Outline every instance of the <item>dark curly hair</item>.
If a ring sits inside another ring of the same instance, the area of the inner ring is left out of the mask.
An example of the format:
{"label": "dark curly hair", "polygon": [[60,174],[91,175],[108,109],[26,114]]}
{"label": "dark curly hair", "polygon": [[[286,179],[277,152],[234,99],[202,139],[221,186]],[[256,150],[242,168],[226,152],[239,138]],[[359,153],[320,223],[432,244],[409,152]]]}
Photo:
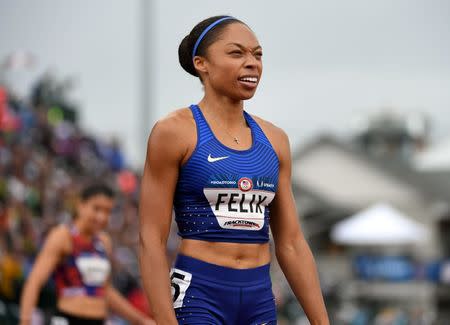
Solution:
{"label": "dark curly hair", "polygon": [[115,196],[114,190],[109,186],[105,184],[101,183],[94,183],[84,187],[80,194],[80,197],[81,201],[86,201],[93,197],[97,195],[103,195],[111,199],[113,199]]}
{"label": "dark curly hair", "polygon": [[[223,15],[219,16],[214,16],[206,19],[197,24],[188,35],[184,37],[179,46],[178,51],[179,61],[183,69],[193,76],[199,77],[199,76],[194,66],[192,54],[193,49],[197,40],[203,31],[210,25],[221,18],[228,17],[227,15]],[[244,24],[243,22],[235,18],[231,18],[223,21],[211,29],[204,37],[197,48],[196,55],[205,56],[207,48],[219,38],[225,27],[236,22]]]}

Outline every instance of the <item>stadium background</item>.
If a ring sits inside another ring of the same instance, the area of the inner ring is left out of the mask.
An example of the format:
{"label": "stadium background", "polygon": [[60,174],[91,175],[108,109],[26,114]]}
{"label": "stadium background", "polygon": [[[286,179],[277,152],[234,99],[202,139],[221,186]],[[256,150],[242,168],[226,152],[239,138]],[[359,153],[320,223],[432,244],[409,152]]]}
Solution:
{"label": "stadium background", "polygon": [[[1,0],[0,5],[0,288],[1,293],[0,318],[14,321],[21,284],[48,229],[59,222],[69,222],[76,191],[90,178],[112,179],[121,195],[110,222],[110,231],[115,239],[115,284],[138,304],[145,305],[139,287],[136,256],[137,242],[137,189],[145,151],[145,141],[154,121],[174,109],[199,100],[202,93],[200,83],[182,71],[177,62],[177,45],[193,25],[207,16],[229,13],[248,23],[255,31],[264,49],[264,77],[255,98],[248,103],[247,110],[271,121],[286,130],[291,140],[295,168],[293,182],[301,220],[317,258],[332,323],[373,324],[433,323],[448,320],[448,260],[450,248],[446,240],[449,229],[450,153],[449,145],[450,73],[450,5],[445,1],[397,1],[295,2],[230,1],[226,3],[161,1],[15,1]],[[381,242],[369,247],[332,241],[332,229],[338,222],[379,203],[388,204],[432,232],[428,239],[399,246]],[[280,324],[304,324],[304,316],[274,264],[274,288],[279,298]],[[358,180],[371,189],[363,199],[353,196],[341,197],[344,187],[350,194],[361,190]],[[41,300],[43,311],[51,309],[54,298],[50,284]],[[168,257],[172,259],[178,242],[173,232],[168,247]],[[339,174],[345,178],[325,177],[321,168]],[[349,293],[338,286],[344,278]],[[328,273],[330,262],[336,272]],[[349,183],[345,177],[358,179]],[[357,294],[349,289],[357,286]]]}

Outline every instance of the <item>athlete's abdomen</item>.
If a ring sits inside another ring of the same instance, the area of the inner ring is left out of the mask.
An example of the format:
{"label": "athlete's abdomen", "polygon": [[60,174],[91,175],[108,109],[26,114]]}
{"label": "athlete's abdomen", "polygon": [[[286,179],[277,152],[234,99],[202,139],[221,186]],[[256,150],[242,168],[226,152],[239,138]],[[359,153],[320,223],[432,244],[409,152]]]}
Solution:
{"label": "athlete's abdomen", "polygon": [[59,309],[70,314],[75,315],[79,317],[96,318],[105,318],[108,311],[106,301],[104,297],[94,297],[82,295],[77,296],[59,297],[57,305]]}
{"label": "athlete's abdomen", "polygon": [[219,265],[236,269],[242,269],[258,267],[270,263],[271,257],[269,243],[245,243],[223,242],[209,242],[202,240],[183,239],[179,248],[179,253],[188,256],[213,264]]}

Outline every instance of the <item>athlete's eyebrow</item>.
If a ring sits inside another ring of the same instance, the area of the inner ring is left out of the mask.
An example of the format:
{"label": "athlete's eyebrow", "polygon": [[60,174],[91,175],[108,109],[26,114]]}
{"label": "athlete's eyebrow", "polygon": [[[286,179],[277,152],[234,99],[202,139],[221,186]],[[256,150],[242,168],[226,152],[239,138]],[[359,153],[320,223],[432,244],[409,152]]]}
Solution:
{"label": "athlete's eyebrow", "polygon": [[[245,49],[247,48],[241,44],[237,43],[233,43],[233,42],[231,43],[226,44],[229,45],[234,45],[244,50]],[[262,49],[263,48],[259,45],[255,47],[254,46],[253,51],[254,51],[258,49]]]}

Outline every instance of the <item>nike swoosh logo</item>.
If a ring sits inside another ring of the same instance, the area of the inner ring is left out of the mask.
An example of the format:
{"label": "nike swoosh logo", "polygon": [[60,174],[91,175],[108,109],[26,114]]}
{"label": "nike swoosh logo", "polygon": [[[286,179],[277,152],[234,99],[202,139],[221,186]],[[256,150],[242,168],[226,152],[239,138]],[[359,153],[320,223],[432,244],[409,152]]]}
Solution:
{"label": "nike swoosh logo", "polygon": [[229,156],[217,157],[211,157],[211,154],[209,154],[207,159],[209,163],[210,162],[214,162],[219,161],[224,159],[229,158]]}

